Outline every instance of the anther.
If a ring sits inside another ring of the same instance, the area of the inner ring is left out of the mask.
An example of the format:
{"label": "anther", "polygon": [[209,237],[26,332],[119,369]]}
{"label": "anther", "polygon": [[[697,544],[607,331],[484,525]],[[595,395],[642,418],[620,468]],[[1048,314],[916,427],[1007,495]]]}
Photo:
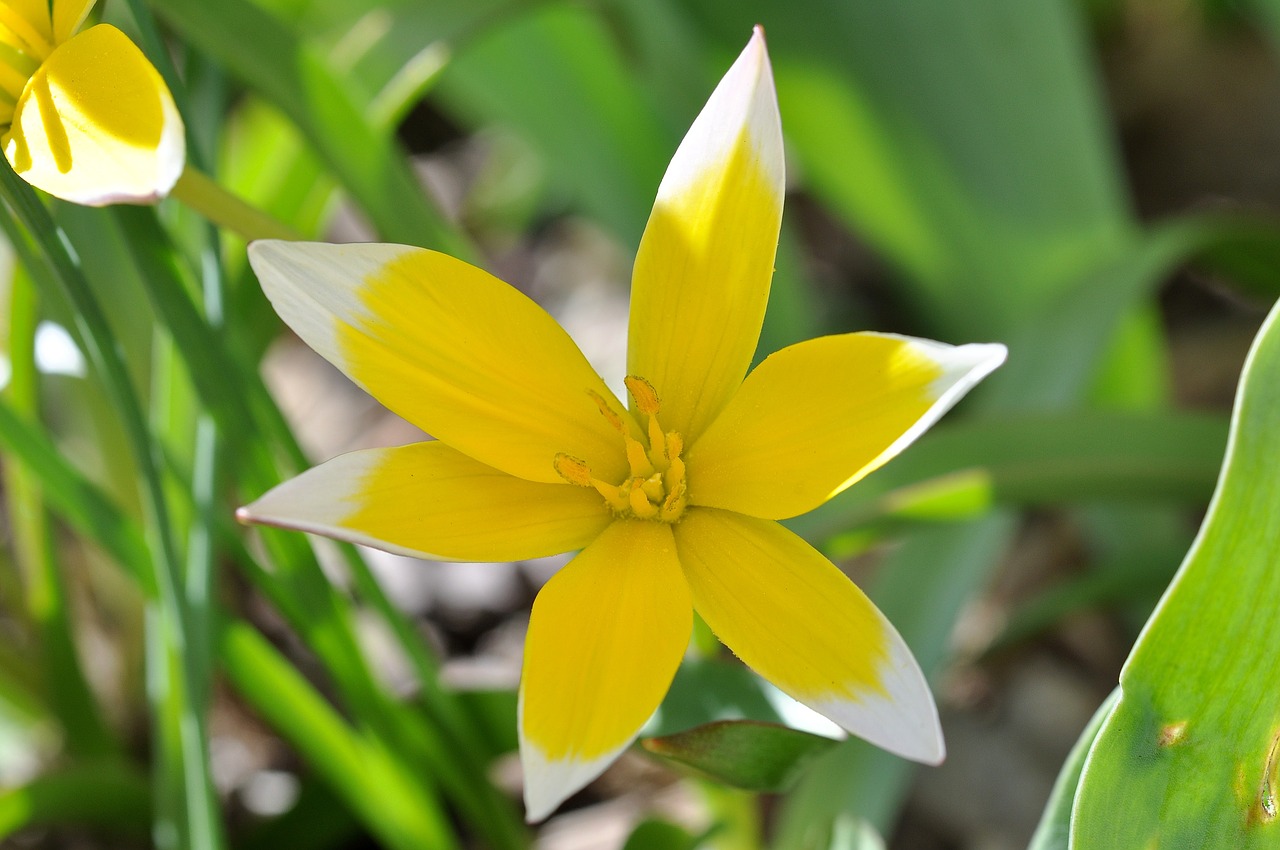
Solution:
{"label": "anther", "polygon": [[588,394],[598,406],[600,412],[614,429],[620,433],[625,435],[627,430],[621,418],[612,408],[602,396],[591,390],[587,390]]}
{"label": "anther", "polygon": [[647,416],[656,415],[659,409],[659,399],[655,389],[646,379],[636,376],[627,376],[624,381],[639,411]]}
{"label": "anther", "polygon": [[557,453],[554,458],[553,465],[556,472],[569,483],[577,486],[586,487],[594,486],[588,465],[583,461],[564,453]]}

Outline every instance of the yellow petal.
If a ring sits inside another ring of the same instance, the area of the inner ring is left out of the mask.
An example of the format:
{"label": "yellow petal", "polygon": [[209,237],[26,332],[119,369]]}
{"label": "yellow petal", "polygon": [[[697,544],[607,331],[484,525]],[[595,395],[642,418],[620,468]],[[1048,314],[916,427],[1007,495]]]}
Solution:
{"label": "yellow petal", "polygon": [[719,638],[752,669],[787,693],[854,734],[907,759],[938,764],[945,754],[936,708],[923,674],[900,636],[869,599],[831,563],[801,539],[774,522],[705,508],[689,510],[674,530],[680,562],[690,585],[695,608]]}
{"label": "yellow petal", "polygon": [[762,32],[758,30],[722,80],[679,147],[665,175],[637,255],[632,284],[628,371],[651,382],[662,401],[662,425],[692,441],[723,407],[745,375],[756,347],[768,295],[780,226],[784,183],[782,142],[776,96]]}
{"label": "yellow petal", "polygon": [[[628,471],[622,441],[591,395],[609,400],[615,412],[624,410],[565,333],[548,314],[517,290],[479,269],[440,253],[397,245],[338,245],[261,241],[250,246],[250,260],[277,312],[309,345],[395,412],[476,460],[527,480],[561,483],[553,465],[558,452],[583,460],[597,477],[620,481]],[[634,420],[622,417],[638,435]]]}
{"label": "yellow petal", "polygon": [[84,21],[95,4],[97,0],[52,0],[52,19],[53,35],[56,43],[61,43],[70,39]]}
{"label": "yellow petal", "polygon": [[917,438],[971,388],[1005,360],[1005,347],[995,344],[952,346],[932,341],[867,332],[825,337],[798,343],[768,357],[747,377],[738,394],[685,455],[691,504],[719,507],[769,519],[782,519],[810,511],[887,461]]}
{"label": "yellow petal", "polygon": [[152,202],[167,194],[183,169],[185,153],[184,127],[166,84],[139,49],[120,31],[108,25],[97,25],[58,47],[32,77],[17,105],[10,131],[3,139],[5,154],[14,169],[31,184],[62,199],[89,205]]}
{"label": "yellow petal", "polygon": [[0,5],[0,30],[4,41],[30,55],[42,58],[46,57],[52,52],[54,45],[51,27],[51,22],[47,0],[4,0]]}
{"label": "yellow petal", "polygon": [[236,514],[240,520],[315,533],[400,554],[437,560],[508,561],[551,555],[581,548],[595,538],[613,519],[597,493],[565,484],[527,482],[479,463],[436,441],[343,454],[282,484]]}
{"label": "yellow petal", "polygon": [[525,650],[520,693],[520,751],[524,771],[526,812],[530,822],[546,818],[561,802],[600,774],[632,740],[659,705],[676,671],[692,631],[692,611],[689,593],[677,561],[670,525],[642,521],[618,521],[546,584],[535,600]]}

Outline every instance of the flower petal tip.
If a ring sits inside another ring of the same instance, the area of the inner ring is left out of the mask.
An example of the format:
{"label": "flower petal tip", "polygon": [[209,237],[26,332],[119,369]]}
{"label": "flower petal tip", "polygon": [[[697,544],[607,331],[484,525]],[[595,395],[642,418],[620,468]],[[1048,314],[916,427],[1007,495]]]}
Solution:
{"label": "flower petal tip", "polygon": [[880,693],[863,693],[852,699],[829,698],[824,700],[809,700],[810,706],[854,734],[900,757],[923,764],[938,765],[945,759],[946,750],[936,704],[925,678],[910,651],[894,631],[888,658],[880,669]]}
{"label": "flower petal tip", "polygon": [[673,158],[658,190],[658,202],[678,197],[728,158],[744,132],[756,161],[781,199],[785,178],[781,123],[772,71],[762,28],[757,26],[747,44],[717,85],[700,114],[695,119]]}
{"label": "flower petal tip", "polygon": [[537,747],[531,744],[521,735],[521,762],[524,774],[524,786],[523,795],[526,813],[526,822],[532,824],[545,820],[566,800],[599,776],[616,758],[624,747],[591,760],[582,760],[571,758],[560,760],[548,760]]}

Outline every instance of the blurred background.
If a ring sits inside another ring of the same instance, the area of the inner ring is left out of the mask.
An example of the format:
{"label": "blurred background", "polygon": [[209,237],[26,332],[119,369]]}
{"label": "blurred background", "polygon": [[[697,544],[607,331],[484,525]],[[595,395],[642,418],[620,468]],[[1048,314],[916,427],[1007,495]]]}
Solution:
{"label": "blurred background", "polygon": [[[868,848],[907,850],[1012,850],[1026,847],[1065,757],[1116,679],[1129,648],[1189,546],[1217,477],[1236,380],[1249,343],[1280,288],[1280,3],[1273,0],[789,0],[470,0],[226,0],[155,0],[149,7],[185,82],[188,125],[219,181],[309,236],[335,241],[395,240],[460,253],[535,297],[564,324],[611,384],[622,379],[630,266],[660,178],[677,142],[757,22],[766,27],[787,144],[789,189],[774,287],[759,356],[813,335],[867,329],[1010,346],[1009,363],[907,454],[793,526],[849,571],[904,634],[935,683],[950,753],[943,767],[918,770],[855,740],[822,751],[783,795],[729,791],[635,750],[535,832],[543,848],[690,847],[718,822],[705,847]],[[563,560],[510,564],[427,564],[363,549],[360,555],[403,620],[390,619],[339,548],[317,541],[317,556],[378,686],[413,706],[441,687],[461,697],[496,757],[487,775],[516,798],[513,695],[531,598]],[[139,788],[113,817],[30,818],[0,796],[0,823],[12,848],[144,847],[150,830],[149,739],[143,591],[120,569],[112,546],[65,518],[54,526],[70,631],[89,689]],[[349,795],[379,795],[379,785],[343,787],[235,675],[213,679],[208,720],[210,772],[230,847],[368,848],[393,845]],[[245,267],[241,242],[223,237],[233,355],[260,371],[309,460],[422,438],[283,330]],[[130,235],[101,227],[91,210],[53,208],[104,300],[137,382],[151,400],[178,480],[191,463],[200,383],[122,249]],[[21,536],[11,527],[0,579],[0,787],[18,789],[81,758],[42,691],[48,640],[29,616],[31,578],[19,567]],[[40,425],[75,469],[130,516],[140,511],[119,436],[56,307],[44,307],[35,341]],[[249,624],[356,728],[362,715],[288,589],[253,531],[216,551],[216,604]],[[667,732],[687,717],[759,716],[760,683],[733,672],[684,670],[654,729]],[[241,476],[233,447],[217,502],[225,516],[273,482]],[[455,802],[448,820],[461,847],[496,845]],[[443,658],[438,684],[427,686],[403,626]],[[200,228],[183,209],[160,211],[180,249]],[[144,4],[107,3],[104,17],[137,34]]]}

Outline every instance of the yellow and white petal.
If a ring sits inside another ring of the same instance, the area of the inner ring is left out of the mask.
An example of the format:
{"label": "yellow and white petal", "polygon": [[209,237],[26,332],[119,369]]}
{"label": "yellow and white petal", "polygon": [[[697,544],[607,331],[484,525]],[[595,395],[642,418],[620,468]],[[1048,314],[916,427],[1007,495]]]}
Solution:
{"label": "yellow and white petal", "polygon": [[519,291],[478,268],[438,252],[398,245],[297,243],[266,240],[250,245],[249,258],[266,294],[286,323],[317,351],[393,411],[476,460],[527,480],[561,483],[553,464],[559,452],[585,461],[597,478],[621,481],[627,470],[622,440],[597,405],[595,398],[605,399],[638,436],[635,424],[568,336],[546,312]]}
{"label": "yellow and white petal", "polygon": [[551,579],[535,599],[526,645],[519,700],[520,745],[527,819],[532,822],[546,818],[559,804],[600,774],[631,742],[664,698],[693,631],[690,595],[678,563],[670,526],[656,522],[618,521]]}
{"label": "yellow and white petal", "polygon": [[922,434],[979,381],[1002,363],[1007,350],[1000,344],[951,345],[915,338],[867,332],[817,338],[799,343],[769,356],[751,373],[729,405],[685,455],[691,504],[719,507],[769,519],[784,519],[813,509],[889,460]]}
{"label": "yellow and white petal", "polygon": [[598,493],[566,484],[548,484],[520,479],[479,463],[442,443],[432,441],[399,447],[358,451],[341,455],[283,483],[236,513],[241,521],[306,531],[414,557],[464,561],[509,561],[548,556],[584,547],[613,520]]}
{"label": "yellow and white petal", "polygon": [[904,758],[931,764],[940,763],[945,753],[936,707],[923,674],[903,639],[861,590],[816,550],[777,523],[714,509],[693,508],[675,528],[677,548],[697,610],[718,637],[750,667],[791,696],[819,712],[848,731]]}
{"label": "yellow and white petal", "polygon": [[3,140],[5,155],[17,173],[34,186],[66,200],[87,205],[154,202],[169,193],[185,164],[184,126],[163,79],[138,48],[116,28],[104,24],[93,27],[59,46],[32,77],[16,106],[11,128]]}
{"label": "yellow and white petal", "polygon": [[632,284],[628,371],[649,380],[662,399],[662,425],[692,441],[724,406],[748,370],[758,339],[772,276],[782,213],[784,182],[783,151],[777,100],[762,31],[758,27],[745,49],[721,81],[679,147],[663,179],[637,255]]}

